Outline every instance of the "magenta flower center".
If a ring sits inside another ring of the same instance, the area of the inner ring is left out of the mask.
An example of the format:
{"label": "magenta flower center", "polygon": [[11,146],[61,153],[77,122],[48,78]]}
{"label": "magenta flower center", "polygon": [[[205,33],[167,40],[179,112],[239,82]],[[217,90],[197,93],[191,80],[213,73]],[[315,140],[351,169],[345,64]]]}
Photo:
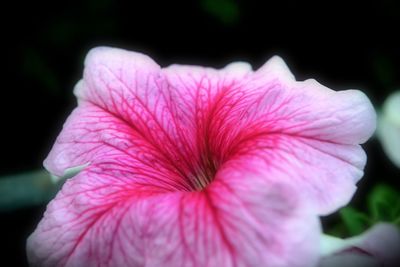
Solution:
{"label": "magenta flower center", "polygon": [[[156,139],[153,143],[150,138],[146,138],[148,142],[152,144],[158,150],[157,154],[163,156],[159,163],[166,169],[170,169],[172,173],[174,184],[168,184],[168,191],[172,190],[183,191],[203,191],[216,177],[218,171],[224,163],[238,155],[240,151],[240,145],[248,146],[248,141],[253,139],[253,137],[243,138],[241,131],[235,133],[225,127],[224,123],[231,119],[227,111],[222,108],[229,103],[229,99],[220,98],[206,110],[197,110],[197,114],[202,114],[206,119],[196,121],[196,131],[189,136],[179,136],[176,140],[172,140],[167,136],[163,136],[167,141],[160,146]],[[252,135],[257,136],[255,133],[256,127],[252,129],[242,129],[243,132],[251,132]],[[147,137],[152,136],[152,132],[142,134]],[[167,179],[171,182],[171,175]]]}

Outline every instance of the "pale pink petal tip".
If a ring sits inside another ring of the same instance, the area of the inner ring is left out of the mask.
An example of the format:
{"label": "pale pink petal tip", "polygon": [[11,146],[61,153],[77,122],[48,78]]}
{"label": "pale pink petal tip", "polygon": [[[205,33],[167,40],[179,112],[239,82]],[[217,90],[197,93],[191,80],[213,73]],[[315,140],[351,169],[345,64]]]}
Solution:
{"label": "pale pink petal tip", "polygon": [[252,67],[249,63],[240,61],[236,62],[234,62],[227,65],[226,65],[224,69],[229,72],[233,72],[231,73],[236,74],[248,73],[252,72]]}
{"label": "pale pink petal tip", "polygon": [[285,62],[280,56],[275,55],[271,58],[259,69],[258,68],[258,72],[262,72],[266,74],[274,74],[278,75],[282,78],[286,79],[288,81],[295,81],[295,77],[294,76]]}

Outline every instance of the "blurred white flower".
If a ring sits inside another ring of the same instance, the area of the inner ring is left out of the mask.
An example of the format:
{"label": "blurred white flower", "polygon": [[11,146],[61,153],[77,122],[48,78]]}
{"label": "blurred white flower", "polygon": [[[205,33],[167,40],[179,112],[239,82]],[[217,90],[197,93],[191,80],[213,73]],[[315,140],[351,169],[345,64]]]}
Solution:
{"label": "blurred white flower", "polygon": [[379,223],[364,233],[358,236],[346,239],[342,239],[330,236],[324,236],[322,239],[321,250],[322,258],[318,267],[334,267],[338,266],[345,267],[395,267],[400,261],[400,231],[396,226],[386,223]]}
{"label": "blurred white flower", "polygon": [[387,155],[390,159],[396,166],[400,168],[400,91],[397,91],[389,96],[384,103],[382,112],[378,118],[378,122],[377,135],[380,140],[384,150]]}

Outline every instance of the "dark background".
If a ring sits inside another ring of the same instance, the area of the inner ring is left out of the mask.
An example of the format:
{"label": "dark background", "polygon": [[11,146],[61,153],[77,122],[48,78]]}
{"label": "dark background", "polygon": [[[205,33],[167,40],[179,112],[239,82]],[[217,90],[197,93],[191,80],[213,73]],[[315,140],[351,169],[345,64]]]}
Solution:
{"label": "dark background", "polygon": [[[284,0],[271,2],[266,1],[210,0],[186,1],[134,1],[87,0],[83,1],[56,1],[49,3],[34,1],[24,3],[6,4],[2,5],[2,54],[3,72],[0,99],[1,147],[0,176],[32,170],[40,168],[66,118],[76,104],[71,90],[81,76],[83,58],[90,48],[101,45],[114,46],[147,53],[163,66],[175,63],[197,64],[221,67],[232,61],[242,60],[247,61],[257,68],[273,55],[277,54],[283,57],[299,80],[313,77],[329,87],[339,90],[350,88],[362,89],[378,108],[390,92],[400,88],[400,44],[398,40],[400,29],[400,9],[398,1],[391,0],[360,2],[321,1],[317,2]],[[1,266],[26,266],[24,246],[26,238],[41,218],[45,205],[0,213]],[[354,199],[353,204],[362,208],[366,192],[378,182],[384,182],[394,187],[400,179],[399,171],[388,161],[377,140],[372,140],[365,145],[369,157],[365,176]]]}

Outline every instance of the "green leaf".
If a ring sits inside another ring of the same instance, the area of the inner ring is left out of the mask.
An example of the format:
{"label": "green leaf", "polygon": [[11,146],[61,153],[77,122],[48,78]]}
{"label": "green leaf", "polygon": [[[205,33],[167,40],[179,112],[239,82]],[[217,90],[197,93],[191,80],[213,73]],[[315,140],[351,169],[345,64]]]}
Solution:
{"label": "green leaf", "polygon": [[393,224],[400,228],[400,215],[397,219],[396,217],[396,220],[394,220]]}
{"label": "green leaf", "polygon": [[395,70],[397,69],[393,66],[393,62],[389,59],[391,58],[386,57],[383,55],[379,55],[374,58],[373,66],[375,73],[376,78],[386,87],[391,87],[395,80],[396,74]]}
{"label": "green leaf", "polygon": [[233,24],[238,21],[240,13],[240,10],[235,0],[202,0],[201,3],[204,10],[210,14],[218,18],[219,20],[225,24]]}
{"label": "green leaf", "polygon": [[25,73],[29,76],[35,79],[42,84],[42,88],[53,94],[57,94],[60,93],[60,84],[58,78],[56,74],[42,55],[37,51],[33,49],[26,49],[24,56],[24,61],[22,67]]}
{"label": "green leaf", "polygon": [[367,215],[351,207],[345,207],[339,211],[339,213],[344,224],[347,229],[348,233],[351,235],[356,235],[360,234],[369,228],[372,224],[370,219],[369,219]]}
{"label": "green leaf", "polygon": [[368,197],[368,204],[370,212],[374,221],[378,222],[379,221],[393,222],[400,218],[400,195],[398,191],[387,185],[377,185]]}
{"label": "green leaf", "polygon": [[325,231],[323,231],[327,233],[326,234],[337,237],[344,238],[348,236],[347,229],[345,225],[341,222],[330,227]]}

